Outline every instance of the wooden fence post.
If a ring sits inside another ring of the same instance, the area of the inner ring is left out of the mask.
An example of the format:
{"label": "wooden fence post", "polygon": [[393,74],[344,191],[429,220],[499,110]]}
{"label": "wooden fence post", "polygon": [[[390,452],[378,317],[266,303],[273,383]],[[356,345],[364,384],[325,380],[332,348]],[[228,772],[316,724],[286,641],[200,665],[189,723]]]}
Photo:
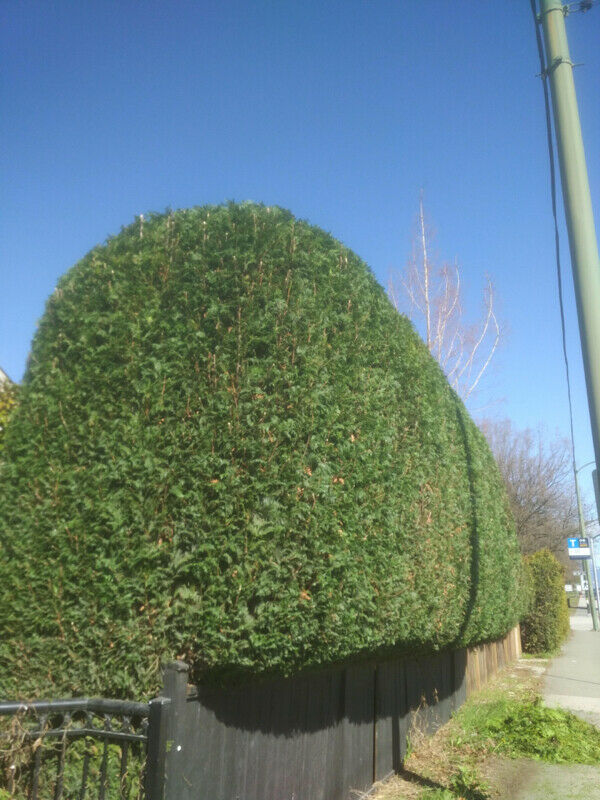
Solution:
{"label": "wooden fence post", "polygon": [[145,779],[145,800],[164,800],[165,769],[167,746],[167,734],[168,714],[171,702],[169,698],[160,696],[150,701],[149,708],[148,742]]}
{"label": "wooden fence post", "polygon": [[182,789],[183,765],[188,755],[186,751],[186,745],[182,737],[182,730],[185,716],[189,667],[184,661],[174,661],[166,665],[164,672],[163,695],[170,699],[170,707],[168,716],[165,773],[165,783],[164,796],[165,800],[178,800],[182,795]]}

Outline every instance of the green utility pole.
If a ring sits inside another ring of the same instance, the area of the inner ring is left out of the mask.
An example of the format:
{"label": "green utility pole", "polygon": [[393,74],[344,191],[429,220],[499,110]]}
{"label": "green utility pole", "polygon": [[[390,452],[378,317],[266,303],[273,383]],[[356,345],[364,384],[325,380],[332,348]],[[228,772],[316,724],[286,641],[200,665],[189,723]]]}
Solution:
{"label": "green utility pole", "polygon": [[[585,576],[588,584],[588,595],[590,607],[592,615],[593,630],[597,632],[599,628],[598,621],[598,613],[593,592],[592,576],[590,568],[589,559],[585,558],[583,562],[585,572]],[[579,530],[580,538],[586,537],[586,529],[578,482],[577,471],[575,471],[575,482],[577,505],[579,521]],[[592,548],[594,543],[591,542]],[[597,577],[594,574],[594,579]]]}
{"label": "green utility pole", "polygon": [[543,28],[546,56],[546,72],[550,82],[562,186],[577,304],[578,316],[596,465],[600,467],[600,264],[582,136],[573,76],[573,65],[570,59],[564,19],[567,10],[559,0],[541,0],[540,20]]}

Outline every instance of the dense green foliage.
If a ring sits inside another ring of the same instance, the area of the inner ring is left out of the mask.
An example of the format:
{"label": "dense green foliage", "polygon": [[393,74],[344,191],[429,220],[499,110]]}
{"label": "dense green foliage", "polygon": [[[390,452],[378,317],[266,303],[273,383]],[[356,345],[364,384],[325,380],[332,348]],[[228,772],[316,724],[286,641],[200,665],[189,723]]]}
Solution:
{"label": "dense green foliage", "polygon": [[13,413],[17,403],[17,394],[18,390],[16,385],[11,382],[6,381],[0,384],[0,458],[2,453],[5,433],[8,422]]}
{"label": "dense green foliage", "polygon": [[378,653],[437,649],[501,637],[519,619],[519,555],[502,482],[487,445],[409,322],[396,312],[364,263],[332,237],[277,208],[249,205],[195,208],[137,222],[92,251],[59,281],[35,338],[19,406],[8,431],[0,494],[0,691],[9,695],[35,693],[50,683],[56,690],[139,695],[156,689],[161,659],[181,655],[193,663],[196,677],[224,679],[259,673],[287,673]]}
{"label": "dense green foliage", "polygon": [[552,653],[560,646],[570,631],[568,606],[564,588],[564,569],[548,549],[544,549],[526,558],[527,569],[531,588],[530,609],[521,624],[521,631],[523,650],[528,653]]}
{"label": "dense green foliage", "polygon": [[489,752],[494,752],[516,758],[524,757],[554,763],[600,764],[600,731],[591,724],[580,719],[569,711],[544,706],[540,697],[524,700],[502,696],[460,711],[459,715],[464,735],[472,746],[482,746]]}

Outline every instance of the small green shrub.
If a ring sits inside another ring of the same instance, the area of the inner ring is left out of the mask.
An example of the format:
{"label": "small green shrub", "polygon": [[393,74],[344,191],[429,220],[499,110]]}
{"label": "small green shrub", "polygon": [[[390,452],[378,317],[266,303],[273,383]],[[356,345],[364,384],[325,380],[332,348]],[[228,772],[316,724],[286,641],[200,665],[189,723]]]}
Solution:
{"label": "small green shrub", "polygon": [[564,569],[548,549],[544,549],[526,558],[526,562],[531,586],[532,596],[530,609],[521,624],[521,634],[524,653],[551,653],[558,649],[569,633],[569,615],[566,595],[564,589]]}
{"label": "small green shrub", "polygon": [[523,620],[527,618],[533,607],[535,594],[533,578],[527,557],[521,556],[521,570],[517,590],[519,595],[520,605],[520,623],[523,624]]}

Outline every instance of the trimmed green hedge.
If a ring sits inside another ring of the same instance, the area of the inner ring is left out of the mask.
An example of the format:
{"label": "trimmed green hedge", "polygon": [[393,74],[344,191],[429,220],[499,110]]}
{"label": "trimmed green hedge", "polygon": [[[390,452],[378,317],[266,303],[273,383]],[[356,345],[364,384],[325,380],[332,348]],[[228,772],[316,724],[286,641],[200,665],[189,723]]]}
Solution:
{"label": "trimmed green hedge", "polygon": [[277,208],[234,204],[181,211],[137,222],[92,251],[59,281],[35,337],[18,409],[7,432],[0,495],[0,691],[6,695],[39,694],[42,689],[136,696],[157,689],[161,659],[181,656],[193,663],[196,678],[227,680],[250,674],[283,674],[378,654],[468,644],[501,636],[519,619],[519,554],[502,481],[484,440],[408,320],[396,312],[364,262],[329,235]]}
{"label": "trimmed green hedge", "polygon": [[521,623],[521,634],[523,650],[528,653],[546,653],[556,651],[567,637],[570,629],[568,605],[564,587],[564,569],[552,553],[548,549],[543,549],[525,558],[531,589],[531,602],[529,611]]}

